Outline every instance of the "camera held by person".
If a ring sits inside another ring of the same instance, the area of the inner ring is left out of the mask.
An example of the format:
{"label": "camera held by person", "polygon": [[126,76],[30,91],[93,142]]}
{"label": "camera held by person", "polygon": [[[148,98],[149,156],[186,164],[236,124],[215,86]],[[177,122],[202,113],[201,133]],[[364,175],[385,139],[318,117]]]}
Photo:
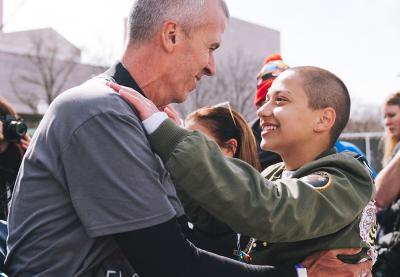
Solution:
{"label": "camera held by person", "polygon": [[27,125],[20,120],[18,120],[15,116],[7,114],[5,115],[0,115],[0,119],[3,123],[3,136],[4,136],[3,140],[7,142],[19,142],[25,135],[27,131]]}
{"label": "camera held by person", "polygon": [[24,154],[29,146],[30,138],[27,132],[27,128],[26,124],[22,122],[15,110],[5,98],[0,97],[0,219],[6,220],[8,212],[8,203],[11,197],[16,177]]}

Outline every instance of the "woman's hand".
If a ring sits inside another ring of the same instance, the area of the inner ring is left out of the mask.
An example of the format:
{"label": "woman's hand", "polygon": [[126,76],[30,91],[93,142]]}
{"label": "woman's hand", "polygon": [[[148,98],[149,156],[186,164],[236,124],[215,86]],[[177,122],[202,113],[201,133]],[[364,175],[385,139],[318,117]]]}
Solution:
{"label": "woman's hand", "polygon": [[154,104],[153,102],[146,98],[134,89],[128,87],[122,86],[116,83],[110,81],[110,82],[105,83],[115,91],[123,98],[128,102],[133,105],[138,112],[139,116],[142,121],[148,118],[153,114],[160,111]]}
{"label": "woman's hand", "polygon": [[27,149],[30,143],[31,139],[31,137],[27,134],[25,134],[18,143],[18,144],[22,149],[25,152]]}
{"label": "woman's hand", "polygon": [[178,126],[182,126],[183,128],[183,121],[180,116],[178,112],[174,109],[172,105],[168,105],[164,107],[163,106],[162,111],[163,111],[167,114],[169,118],[175,122]]}
{"label": "woman's hand", "polygon": [[[19,142],[15,142],[16,145],[20,147],[20,148],[23,152],[24,153],[27,149],[30,143],[31,139],[31,137],[27,134],[25,134],[21,139]],[[3,126],[3,122],[0,121],[0,153],[4,152],[7,148],[10,142],[6,142],[4,141]]]}

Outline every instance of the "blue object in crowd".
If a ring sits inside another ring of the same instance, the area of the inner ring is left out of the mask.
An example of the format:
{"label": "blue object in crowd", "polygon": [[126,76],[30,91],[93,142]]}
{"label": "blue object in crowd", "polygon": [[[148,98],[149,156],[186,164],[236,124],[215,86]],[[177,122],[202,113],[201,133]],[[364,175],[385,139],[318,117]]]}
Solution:
{"label": "blue object in crowd", "polygon": [[[336,147],[338,153],[345,151],[350,151],[354,153],[356,153],[366,158],[365,152],[364,154],[362,151],[362,150],[352,143],[345,141],[339,140],[335,143],[335,147]],[[369,164],[368,165],[371,170],[371,175],[374,180],[377,174],[375,169]]]}

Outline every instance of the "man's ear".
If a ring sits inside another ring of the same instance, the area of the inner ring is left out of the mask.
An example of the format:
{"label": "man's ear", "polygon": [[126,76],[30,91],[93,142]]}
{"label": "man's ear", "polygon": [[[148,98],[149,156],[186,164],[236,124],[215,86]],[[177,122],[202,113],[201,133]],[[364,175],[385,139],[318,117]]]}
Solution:
{"label": "man's ear", "polygon": [[330,131],[334,124],[336,119],[336,113],[334,109],[330,107],[326,107],[328,108],[321,109],[319,115],[319,117],[314,127],[314,131],[318,133],[324,132],[326,131]]}
{"label": "man's ear", "polygon": [[166,21],[163,25],[161,31],[162,47],[168,52],[172,52],[174,49],[177,41],[177,37],[178,33],[177,23],[173,21]]}

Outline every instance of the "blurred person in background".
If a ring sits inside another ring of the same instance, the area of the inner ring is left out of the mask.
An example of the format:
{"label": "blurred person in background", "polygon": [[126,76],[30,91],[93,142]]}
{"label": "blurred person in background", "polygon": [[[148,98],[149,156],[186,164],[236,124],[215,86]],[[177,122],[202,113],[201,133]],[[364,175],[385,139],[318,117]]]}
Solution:
{"label": "blurred person in background", "polygon": [[374,276],[379,277],[387,276],[388,277],[400,276],[400,217],[400,146],[400,91],[397,91],[388,97],[384,105],[384,123],[386,132],[385,136],[383,164],[384,168],[380,171],[375,180],[377,188],[376,199],[376,204],[380,210],[378,213],[377,219],[380,226],[378,236],[378,259],[374,267]]}
{"label": "blurred person in background", "polygon": [[29,145],[30,139],[29,135],[26,132],[26,125],[19,120],[19,116],[9,102],[4,98],[0,96],[0,220],[7,220],[8,210],[8,206],[14,187],[14,185],[23,156]]}
{"label": "blurred person in background", "polygon": [[341,140],[338,139],[335,144],[335,147],[338,153],[345,151],[350,151],[359,155],[358,158],[361,159],[368,169],[372,178],[375,179],[375,178],[377,174],[376,170],[370,165],[366,158],[366,156],[364,152],[358,147],[354,144],[350,142]]}
{"label": "blurred person in background", "polygon": [[[278,75],[289,67],[288,65],[284,63],[280,54],[276,53],[266,57],[263,62],[263,66],[257,76],[257,87],[254,101],[257,111],[265,102],[266,96],[270,87],[271,87],[272,83]],[[266,168],[271,165],[275,164],[282,161],[281,157],[277,154],[273,152],[260,149],[261,137],[261,133],[260,120],[258,117],[252,124],[252,130],[255,137],[257,146],[257,150],[261,164],[262,170]]]}
{"label": "blurred person in background", "polygon": [[[216,142],[223,154],[227,157],[231,157],[239,159],[251,165],[255,168],[260,171],[261,167],[258,158],[256,142],[254,136],[250,127],[244,118],[236,111],[230,107],[228,101],[214,106],[201,108],[189,114],[185,120],[185,125],[186,129],[200,131],[210,139]],[[183,228],[187,236],[195,245],[203,249],[231,258],[238,259],[240,252],[239,248],[245,248],[249,241],[249,237],[239,235],[235,232],[226,224],[222,222],[205,210],[179,187],[177,187],[177,193],[184,207],[188,220],[188,224],[183,224]]]}

